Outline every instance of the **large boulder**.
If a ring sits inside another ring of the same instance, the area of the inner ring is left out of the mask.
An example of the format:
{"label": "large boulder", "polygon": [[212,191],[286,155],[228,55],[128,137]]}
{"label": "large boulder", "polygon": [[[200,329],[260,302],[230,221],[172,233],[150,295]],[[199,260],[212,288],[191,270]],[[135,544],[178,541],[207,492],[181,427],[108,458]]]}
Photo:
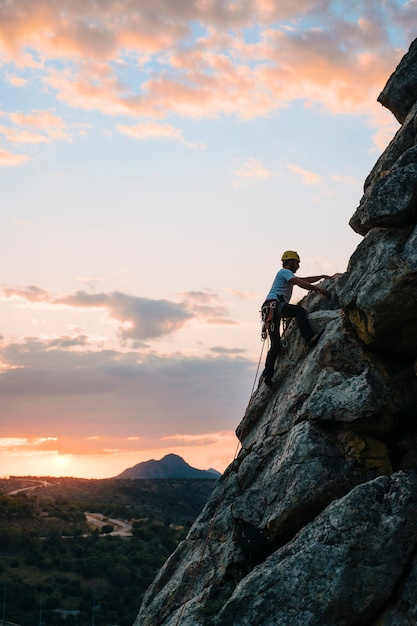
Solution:
{"label": "large boulder", "polygon": [[417,100],[417,39],[411,43],[408,53],[403,58],[394,72],[388,80],[386,85],[377,100],[391,111],[400,123],[403,123],[408,113],[413,105]]}
{"label": "large boulder", "polygon": [[417,527],[414,521],[417,511],[417,477],[414,472],[410,474],[395,474],[390,478],[379,478],[357,487],[343,498],[334,502],[290,542],[267,559],[240,582],[213,622],[217,626],[312,626],[362,624],[368,623],[388,600],[417,542]]}
{"label": "large boulder", "polygon": [[405,228],[389,229],[375,228],[371,230],[358,247],[350,260],[348,270],[338,281],[337,289],[340,301],[346,311],[359,337],[367,344],[374,344],[384,350],[415,356],[417,349],[417,308],[416,304],[417,284],[417,225]]}

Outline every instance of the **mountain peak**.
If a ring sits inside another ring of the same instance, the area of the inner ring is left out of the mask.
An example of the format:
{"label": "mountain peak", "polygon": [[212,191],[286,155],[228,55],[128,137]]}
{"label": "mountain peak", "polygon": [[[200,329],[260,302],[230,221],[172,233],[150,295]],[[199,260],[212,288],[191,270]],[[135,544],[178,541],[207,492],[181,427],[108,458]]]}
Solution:
{"label": "mountain peak", "polygon": [[158,461],[154,459],[139,463],[132,467],[125,470],[114,478],[121,479],[209,479],[214,480],[220,477],[220,473],[213,469],[207,470],[200,470],[192,467],[181,457],[175,454],[171,453],[166,455]]}

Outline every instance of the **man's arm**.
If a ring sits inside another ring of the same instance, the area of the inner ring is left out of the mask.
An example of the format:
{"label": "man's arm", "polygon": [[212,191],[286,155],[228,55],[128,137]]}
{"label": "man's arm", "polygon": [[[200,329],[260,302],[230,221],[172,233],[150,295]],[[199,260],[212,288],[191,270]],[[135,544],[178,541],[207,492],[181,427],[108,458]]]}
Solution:
{"label": "man's arm", "polygon": [[300,278],[300,279],[309,283],[314,283],[318,281],[323,279],[327,279],[331,278],[331,276],[325,275],[317,275],[319,276],[305,277]]}
{"label": "man's arm", "polygon": [[317,291],[327,298],[330,298],[331,295],[329,291],[325,289],[311,283],[307,280],[302,278],[294,277],[289,282],[294,285],[296,285],[304,289],[313,291]]}

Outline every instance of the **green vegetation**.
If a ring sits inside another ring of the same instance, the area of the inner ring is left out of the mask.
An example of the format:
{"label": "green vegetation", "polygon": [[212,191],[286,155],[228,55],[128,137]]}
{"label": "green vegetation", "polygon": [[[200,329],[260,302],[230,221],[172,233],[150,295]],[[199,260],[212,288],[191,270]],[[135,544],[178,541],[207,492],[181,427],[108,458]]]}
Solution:
{"label": "green vegetation", "polygon": [[[0,598],[6,620],[26,626],[87,626],[93,623],[97,626],[131,626],[138,612],[145,591],[166,559],[185,536],[193,520],[197,516],[214,486],[214,481],[84,481],[77,479],[47,479],[47,486],[35,490],[8,495],[4,491],[11,491],[11,481],[0,481],[0,561]],[[132,537],[113,536],[114,523],[105,517],[102,529],[88,527],[84,513],[86,510],[132,523]]]}

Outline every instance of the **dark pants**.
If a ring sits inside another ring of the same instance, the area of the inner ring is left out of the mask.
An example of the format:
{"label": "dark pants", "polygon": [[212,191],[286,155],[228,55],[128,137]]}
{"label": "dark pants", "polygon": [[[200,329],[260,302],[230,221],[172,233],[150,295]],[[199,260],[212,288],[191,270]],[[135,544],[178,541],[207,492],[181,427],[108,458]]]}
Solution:
{"label": "dark pants", "polygon": [[302,336],[306,342],[310,341],[314,334],[309,323],[305,310],[299,305],[284,304],[282,307],[275,307],[273,310],[273,322],[272,326],[273,330],[269,329],[270,347],[266,358],[265,369],[263,373],[263,377],[271,379],[274,373],[275,362],[279,352],[282,350],[282,347],[279,330],[281,317],[288,318],[295,318],[299,329]]}

